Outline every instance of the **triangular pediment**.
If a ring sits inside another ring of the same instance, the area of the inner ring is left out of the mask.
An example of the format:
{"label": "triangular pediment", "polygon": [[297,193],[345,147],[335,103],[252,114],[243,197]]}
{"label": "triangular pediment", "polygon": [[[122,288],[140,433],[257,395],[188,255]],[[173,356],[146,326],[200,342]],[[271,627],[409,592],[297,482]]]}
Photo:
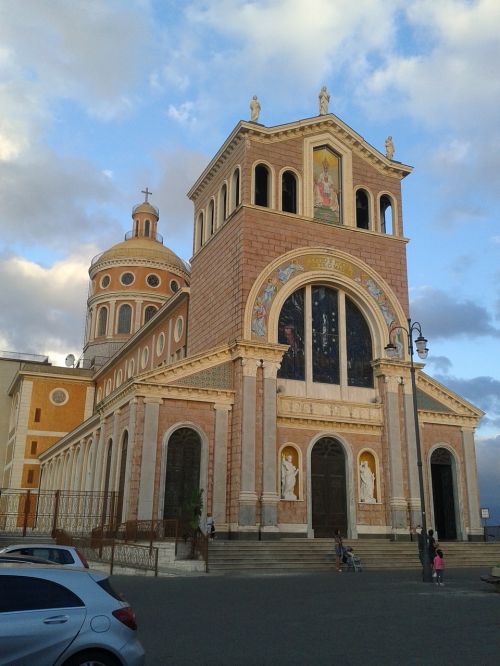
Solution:
{"label": "triangular pediment", "polygon": [[419,372],[417,395],[417,401],[419,412],[426,415],[425,420],[434,421],[440,421],[440,416],[446,421],[454,418],[459,420],[472,421],[475,426],[484,414],[483,411],[436,380],[423,372]]}

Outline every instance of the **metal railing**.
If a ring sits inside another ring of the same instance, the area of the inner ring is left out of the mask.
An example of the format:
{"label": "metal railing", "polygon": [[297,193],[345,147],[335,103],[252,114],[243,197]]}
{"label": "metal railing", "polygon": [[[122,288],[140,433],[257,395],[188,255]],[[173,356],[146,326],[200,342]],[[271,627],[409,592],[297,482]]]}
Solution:
{"label": "metal railing", "polygon": [[484,526],[484,541],[487,542],[500,541],[500,526]]}
{"label": "metal railing", "polygon": [[59,529],[75,535],[89,535],[96,526],[106,524],[112,526],[117,505],[117,492],[95,492],[87,491],[77,492],[56,490],[0,489],[0,530],[5,533],[25,537],[28,533],[54,535]]}
{"label": "metal railing", "polygon": [[133,569],[154,571],[154,576],[158,576],[158,548],[122,542],[112,538],[99,538],[94,535],[89,537],[75,537],[61,530],[56,533],[56,543],[63,545],[71,545],[76,547],[86,558],[92,568],[92,562],[96,562],[109,564],[110,570],[112,576],[115,565]]}

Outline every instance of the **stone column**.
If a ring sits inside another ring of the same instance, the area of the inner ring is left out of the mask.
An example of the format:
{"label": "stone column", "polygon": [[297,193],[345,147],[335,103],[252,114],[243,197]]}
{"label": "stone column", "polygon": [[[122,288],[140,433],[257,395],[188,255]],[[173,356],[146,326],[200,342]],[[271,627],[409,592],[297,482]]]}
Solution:
{"label": "stone column", "polygon": [[277,413],[276,396],[277,383],[276,378],[280,363],[266,361],[263,366],[264,375],[263,384],[263,416],[262,420],[263,436],[263,446],[262,461],[263,465],[262,492],[262,506],[261,524],[262,532],[278,532],[277,519],[277,507],[280,498],[277,487],[277,462],[276,439],[276,417]]}
{"label": "stone column", "polygon": [[388,443],[391,489],[389,503],[391,510],[391,517],[393,537],[397,539],[397,534],[407,534],[407,504],[404,493],[402,467],[401,444],[401,434],[399,418],[399,377],[385,376],[386,388],[386,426]]}
{"label": "stone column", "polygon": [[242,404],[241,465],[241,477],[239,503],[239,526],[242,531],[256,531],[256,505],[258,500],[255,489],[256,471],[255,458],[256,440],[256,375],[260,362],[253,359],[242,359],[243,377]]}
{"label": "stone column", "polygon": [[420,494],[418,474],[417,459],[415,424],[413,404],[413,394],[410,378],[404,385],[404,410],[406,430],[407,437],[406,446],[408,481],[409,486],[408,491],[408,503],[410,511],[410,522],[412,528],[421,525],[422,519]]}
{"label": "stone column", "polygon": [[117,461],[119,458],[120,443],[119,438],[119,429],[120,409],[118,409],[114,412],[113,419],[113,431],[112,435],[113,443],[112,456],[111,460],[109,490],[112,491],[117,491]]}
{"label": "stone column", "polygon": [[148,520],[152,519],[153,502],[155,486],[155,478],[157,447],[159,410],[162,400],[161,398],[144,398],[145,405],[143,437],[141,466],[139,487],[138,510],[137,520]]}
{"label": "stone column", "polygon": [[226,500],[227,486],[227,462],[229,413],[232,409],[231,405],[223,404],[214,404],[215,416],[215,434],[214,451],[212,503],[213,507],[212,512],[214,518],[216,529],[218,533],[227,533],[228,529],[227,518]]}
{"label": "stone column", "polygon": [[469,540],[479,541],[483,539],[483,529],[481,525],[476,460],[474,437],[474,428],[462,427],[462,440],[466,489],[467,504],[469,519]]}

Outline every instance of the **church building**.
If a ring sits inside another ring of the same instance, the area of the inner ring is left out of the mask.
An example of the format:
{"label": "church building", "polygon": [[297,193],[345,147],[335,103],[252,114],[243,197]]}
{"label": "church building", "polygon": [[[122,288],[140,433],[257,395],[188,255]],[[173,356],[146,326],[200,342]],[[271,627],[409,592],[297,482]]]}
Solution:
{"label": "church building", "polygon": [[[331,536],[337,527],[350,538],[406,538],[421,521],[419,482],[408,329],[407,237],[404,232],[401,182],[413,169],[393,159],[392,140],[381,153],[331,112],[321,99],[319,114],[313,117],[267,128],[252,110],[252,121],[240,121],[187,194],[194,204],[193,253],[189,265],[166,247],[159,232],[160,216],[145,190],[145,201],[132,210],[132,229],[123,240],[92,260],[83,360],[85,395],[91,378],[94,399],[91,409],[81,407],[82,421],[39,455],[42,489],[118,492],[117,521],[178,517],[194,489],[203,490],[204,514],[212,513],[220,538],[242,539]],[[415,362],[416,392],[427,522],[444,539],[471,540],[482,538],[475,453],[474,432],[483,412],[423,372],[423,363]]]}

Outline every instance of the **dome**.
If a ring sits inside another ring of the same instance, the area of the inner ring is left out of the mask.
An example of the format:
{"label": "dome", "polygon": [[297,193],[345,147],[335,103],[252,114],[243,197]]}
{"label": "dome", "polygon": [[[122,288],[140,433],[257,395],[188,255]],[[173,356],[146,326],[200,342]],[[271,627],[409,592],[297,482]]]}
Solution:
{"label": "dome", "polygon": [[[172,268],[180,270],[184,273],[188,273],[189,269],[187,264],[171,250],[159,242],[143,237],[134,237],[116,244],[93,260],[91,268],[92,272],[99,269],[104,263],[113,262],[124,262],[144,261],[161,262]],[[145,203],[140,206],[149,206],[149,204]]]}
{"label": "dome", "polygon": [[159,213],[158,209],[150,204],[150,203],[146,201],[134,207],[132,213],[132,217],[138,213],[143,213],[150,214],[159,219]]}

